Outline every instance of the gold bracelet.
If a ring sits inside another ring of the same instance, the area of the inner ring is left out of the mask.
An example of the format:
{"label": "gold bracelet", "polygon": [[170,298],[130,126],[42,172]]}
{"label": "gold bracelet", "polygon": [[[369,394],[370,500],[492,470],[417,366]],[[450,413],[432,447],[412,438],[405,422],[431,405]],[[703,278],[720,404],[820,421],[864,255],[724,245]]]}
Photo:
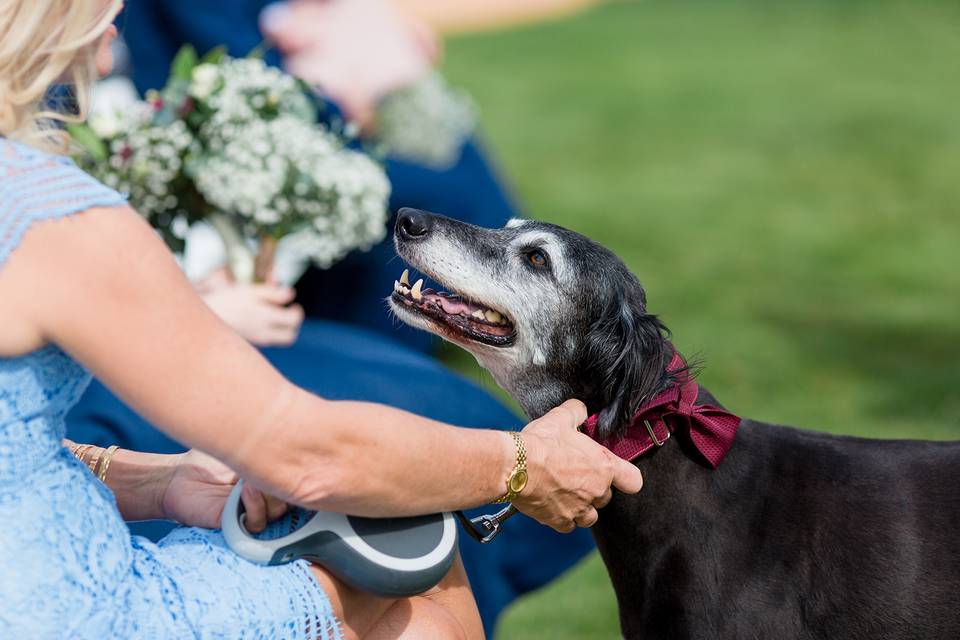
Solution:
{"label": "gold bracelet", "polygon": [[91,472],[96,476],[97,472],[97,467],[99,463],[100,458],[105,450],[101,448],[97,448],[96,452],[87,465]]}
{"label": "gold bracelet", "polygon": [[80,445],[76,445],[74,450],[72,452],[73,454],[81,463],[86,464],[84,457],[94,445],[82,444]]}
{"label": "gold bracelet", "polygon": [[109,466],[113,456],[119,448],[118,446],[114,445],[107,448],[100,461],[100,469],[97,476],[100,481],[105,483],[105,480]]}

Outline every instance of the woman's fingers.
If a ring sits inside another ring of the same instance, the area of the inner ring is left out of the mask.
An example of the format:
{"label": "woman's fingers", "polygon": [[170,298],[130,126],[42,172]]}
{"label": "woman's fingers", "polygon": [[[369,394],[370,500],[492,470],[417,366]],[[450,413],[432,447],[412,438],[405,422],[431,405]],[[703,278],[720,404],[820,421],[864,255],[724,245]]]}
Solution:
{"label": "woman's fingers", "polygon": [[265,36],[269,39],[285,54],[289,54],[310,46],[317,40],[315,33],[318,19],[322,19],[322,8],[316,7],[321,10],[315,12],[309,3],[274,2],[264,8],[259,17],[260,26]]}
{"label": "woman's fingers", "polygon": [[299,305],[292,305],[288,307],[270,305],[263,306],[261,312],[263,315],[263,323],[272,328],[287,328],[298,329],[302,323],[304,318],[304,309]]}
{"label": "woman's fingers", "polygon": [[248,338],[257,345],[264,346],[288,346],[296,341],[304,319],[304,309],[297,304],[290,307],[269,307],[261,310],[264,318],[259,322],[256,332]]}
{"label": "woman's fingers", "polygon": [[282,516],[287,512],[288,504],[282,500],[273,496],[265,495],[265,499],[267,510],[267,515],[268,521],[273,521]]}
{"label": "woman's fingers", "polygon": [[604,494],[595,500],[594,500],[592,504],[595,509],[600,509],[606,506],[612,499],[613,493],[612,488],[608,488]]}
{"label": "woman's fingers", "polygon": [[433,28],[424,20],[414,17],[407,17],[407,23],[413,36],[420,46],[423,53],[431,63],[435,65],[439,63],[443,53],[443,44]]}
{"label": "woman's fingers", "polygon": [[305,314],[303,308],[299,305],[290,305],[292,306],[279,308],[275,309],[273,324],[280,327],[290,328],[298,330],[304,320]]}
{"label": "woman's fingers", "polygon": [[242,490],[241,498],[245,508],[246,515],[244,526],[252,533],[258,533],[264,530],[268,522],[272,521],[282,516],[287,510],[288,506],[286,502],[275,497],[265,494],[246,482]]}
{"label": "woman's fingers", "polygon": [[576,430],[587,418],[587,409],[583,402],[575,399],[571,399],[566,401],[543,416],[540,420],[547,422],[552,422],[558,425]]}
{"label": "woman's fingers", "polygon": [[592,507],[588,507],[582,514],[576,517],[574,521],[577,526],[585,528],[591,527],[598,521],[598,513],[596,509]]}
{"label": "woman's fingers", "polygon": [[249,532],[256,533],[263,531],[267,523],[267,504],[264,494],[249,484],[245,483],[242,490],[241,497],[245,509],[246,515],[244,525]]}
{"label": "woman's fingers", "polygon": [[296,340],[298,335],[298,331],[293,329],[282,329],[273,328],[260,331],[248,338],[255,345],[263,347],[284,347],[292,345]]}
{"label": "woman's fingers", "polygon": [[274,305],[286,305],[293,301],[296,295],[295,291],[292,287],[288,287],[270,284],[253,285],[253,290],[260,299]]}
{"label": "woman's fingers", "polygon": [[608,449],[603,449],[611,460],[614,467],[612,485],[624,493],[633,494],[637,493],[642,489],[643,483],[642,473],[634,464],[621,458],[612,453]]}

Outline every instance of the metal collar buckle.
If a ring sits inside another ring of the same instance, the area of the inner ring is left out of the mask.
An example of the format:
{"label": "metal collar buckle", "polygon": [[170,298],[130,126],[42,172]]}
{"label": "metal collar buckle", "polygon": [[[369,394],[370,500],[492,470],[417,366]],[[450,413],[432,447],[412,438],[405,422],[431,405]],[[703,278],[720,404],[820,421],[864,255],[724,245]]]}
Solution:
{"label": "metal collar buckle", "polygon": [[650,436],[654,444],[658,447],[662,447],[665,443],[670,438],[671,434],[668,428],[666,437],[662,441],[657,438],[656,434],[649,421],[645,419],[644,421],[643,421]]}
{"label": "metal collar buckle", "polygon": [[461,511],[455,511],[454,513],[463,526],[466,531],[473,539],[482,544],[486,544],[492,541],[502,530],[502,523],[518,512],[512,505],[508,506],[495,514],[484,514],[474,518],[469,518]]}

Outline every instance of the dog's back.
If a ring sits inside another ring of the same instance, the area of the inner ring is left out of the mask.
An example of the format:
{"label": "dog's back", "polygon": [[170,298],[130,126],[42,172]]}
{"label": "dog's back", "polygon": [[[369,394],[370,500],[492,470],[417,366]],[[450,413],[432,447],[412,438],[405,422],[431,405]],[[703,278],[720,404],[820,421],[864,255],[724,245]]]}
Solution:
{"label": "dog's back", "polygon": [[619,495],[601,514],[595,533],[619,599],[622,629],[626,638],[958,638],[960,629],[960,443],[868,440],[820,434],[745,420],[734,446],[718,470],[711,471],[695,462],[682,438],[637,462],[647,478],[643,492],[635,496]]}

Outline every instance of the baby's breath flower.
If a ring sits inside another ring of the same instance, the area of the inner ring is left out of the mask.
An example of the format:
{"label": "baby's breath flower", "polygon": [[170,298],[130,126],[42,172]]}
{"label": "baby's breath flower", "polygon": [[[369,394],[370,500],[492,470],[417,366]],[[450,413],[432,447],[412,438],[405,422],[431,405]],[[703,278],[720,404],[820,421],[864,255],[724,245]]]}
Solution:
{"label": "baby's breath flower", "polygon": [[205,100],[213,93],[220,79],[220,71],[216,65],[208,63],[197,65],[192,71],[189,91],[189,95],[199,100]]}
{"label": "baby's breath flower", "polygon": [[294,78],[255,59],[225,59],[219,63],[198,65],[192,72],[189,96],[204,103],[204,109],[178,115],[171,123],[164,109],[165,94],[156,94],[112,121],[104,119],[90,125],[95,134],[106,140],[109,157],[103,162],[83,161],[88,169],[106,183],[128,194],[131,203],[175,246],[183,241],[184,225],[213,214],[232,220],[249,240],[263,236],[286,237],[283,247],[326,268],[355,248],[369,248],[386,234],[386,204],[391,188],[381,167],[368,157],[345,146],[344,140],[316,122],[312,104]]}
{"label": "baby's breath flower", "polygon": [[447,168],[458,160],[463,144],[476,128],[477,110],[473,102],[467,94],[450,87],[439,73],[430,73],[411,85],[388,95],[379,104],[377,110],[378,137],[391,153],[437,168]]}

